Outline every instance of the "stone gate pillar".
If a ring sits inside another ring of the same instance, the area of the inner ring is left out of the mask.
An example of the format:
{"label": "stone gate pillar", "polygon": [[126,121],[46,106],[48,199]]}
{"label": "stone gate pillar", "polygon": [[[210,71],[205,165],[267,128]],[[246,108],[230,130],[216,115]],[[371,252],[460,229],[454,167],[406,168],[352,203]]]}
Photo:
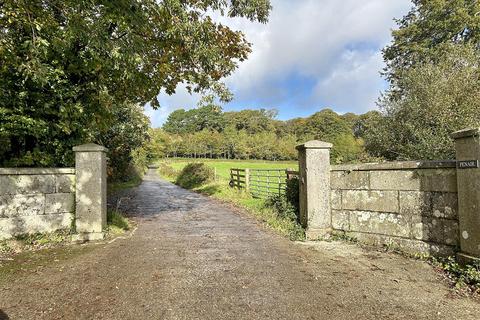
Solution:
{"label": "stone gate pillar", "polygon": [[471,263],[475,261],[480,261],[480,170],[479,166],[480,156],[480,127],[473,129],[467,129],[455,132],[451,135],[455,140],[457,167],[458,210],[460,241],[460,251],[457,255],[458,260],[462,263]]}
{"label": "stone gate pillar", "polygon": [[310,141],[296,147],[299,153],[300,192],[300,221],[302,225],[306,230],[307,239],[316,239],[327,236],[331,230],[330,186],[330,151],[332,144],[320,141]]}
{"label": "stone gate pillar", "polygon": [[75,209],[75,224],[77,235],[74,236],[74,240],[80,241],[95,240],[103,239],[103,231],[106,226],[107,220],[107,205],[106,156],[107,148],[94,144],[84,144],[73,148],[75,154],[76,190],[75,199],[76,204]]}

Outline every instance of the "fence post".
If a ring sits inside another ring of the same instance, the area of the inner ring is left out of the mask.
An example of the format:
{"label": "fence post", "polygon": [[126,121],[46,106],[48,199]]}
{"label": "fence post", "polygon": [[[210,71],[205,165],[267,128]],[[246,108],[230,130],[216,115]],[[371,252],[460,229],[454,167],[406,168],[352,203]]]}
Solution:
{"label": "fence post", "polygon": [[107,202],[106,159],[107,148],[94,144],[84,144],[73,148],[75,155],[76,188],[75,225],[77,234],[72,239],[78,241],[99,240],[104,238],[103,230],[106,226],[107,218]]}
{"label": "fence post", "polygon": [[287,181],[292,179],[292,177],[291,172],[292,172],[295,170],[291,168],[287,168],[285,171],[286,175],[286,179]]}
{"label": "fence post", "polygon": [[245,188],[246,192],[249,192],[250,188],[250,169],[246,168],[248,169],[245,169]]}
{"label": "fence post", "polygon": [[317,239],[327,236],[331,230],[330,190],[330,151],[332,144],[320,141],[310,141],[296,147],[299,153],[300,202],[300,221],[302,225],[306,230],[307,239]]}
{"label": "fence post", "polygon": [[476,262],[480,262],[480,170],[479,166],[480,154],[480,128],[468,129],[455,132],[451,135],[455,140],[457,167],[458,210],[460,241],[460,251],[457,255],[458,260],[464,264]]}

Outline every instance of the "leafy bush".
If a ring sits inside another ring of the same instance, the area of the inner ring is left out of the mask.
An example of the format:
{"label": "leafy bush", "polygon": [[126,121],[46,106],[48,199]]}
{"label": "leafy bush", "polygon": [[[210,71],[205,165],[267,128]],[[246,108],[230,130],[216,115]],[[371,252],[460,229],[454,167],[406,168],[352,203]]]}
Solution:
{"label": "leafy bush", "polygon": [[299,206],[300,194],[300,189],[299,181],[298,177],[294,177],[294,178],[287,180],[286,189],[285,193],[287,201],[294,207],[296,216],[297,217],[297,221],[299,221],[299,214],[300,210]]}
{"label": "leafy bush", "polygon": [[108,229],[108,233],[112,235],[120,234],[131,229],[131,225],[128,219],[121,213],[115,210],[108,210],[107,215]]}
{"label": "leafy bush", "polygon": [[272,209],[278,218],[290,221],[292,224],[289,236],[291,240],[303,240],[305,237],[305,233],[299,222],[299,180],[296,178],[287,181],[287,186],[285,194],[271,195],[265,202],[265,207]]}
{"label": "leafy bush", "polygon": [[169,165],[165,163],[160,163],[158,170],[161,176],[164,177],[173,178],[177,177],[178,173],[178,171]]}
{"label": "leafy bush", "polygon": [[342,133],[337,136],[332,140],[333,146],[331,156],[333,163],[337,164],[353,162],[358,161],[362,156],[365,153],[363,140],[355,138],[353,134],[349,133]]}
{"label": "leafy bush", "polygon": [[285,194],[278,194],[272,195],[266,200],[265,205],[266,207],[274,209],[274,210],[280,218],[288,219],[292,221],[299,222],[299,182],[298,178],[294,178],[287,181],[287,185],[286,189]]}
{"label": "leafy bush", "polygon": [[109,181],[123,182],[143,176],[148,161],[147,156],[146,146],[149,142],[149,133],[148,135],[149,123],[148,118],[144,115],[141,107],[134,105],[133,106],[125,105],[116,107],[112,113],[115,120],[114,124],[109,125],[107,129],[98,133],[97,140],[102,141],[102,144],[109,149],[108,175]]}
{"label": "leafy bush", "polygon": [[386,93],[379,102],[383,116],[374,116],[367,123],[364,138],[367,150],[374,156],[384,157],[389,160],[446,159],[451,159],[455,157],[454,140],[449,136],[452,132],[466,128],[479,126],[480,120],[480,80],[480,55],[478,50],[470,46],[452,45],[438,48],[441,54],[433,60],[428,60],[402,71],[402,76],[396,79],[392,89]]}
{"label": "leafy bush", "polygon": [[187,189],[192,189],[200,186],[214,179],[214,170],[203,163],[188,163],[183,169],[178,176],[175,183],[180,186]]}
{"label": "leafy bush", "polygon": [[477,293],[480,293],[480,264],[468,265],[464,267],[459,264],[453,257],[445,258],[432,258],[430,259],[430,263],[446,272],[449,279],[454,283],[457,288],[464,288],[466,287]]}
{"label": "leafy bush", "polygon": [[295,207],[290,203],[285,195],[281,194],[281,195],[277,194],[275,195],[271,195],[265,202],[265,206],[272,209],[276,212],[277,216],[284,219],[288,219],[293,221],[297,221],[297,212]]}

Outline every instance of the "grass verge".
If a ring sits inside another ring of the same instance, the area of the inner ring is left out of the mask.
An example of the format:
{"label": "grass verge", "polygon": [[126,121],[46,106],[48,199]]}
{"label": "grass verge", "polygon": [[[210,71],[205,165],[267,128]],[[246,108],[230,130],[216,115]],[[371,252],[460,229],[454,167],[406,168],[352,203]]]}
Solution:
{"label": "grass verge", "polygon": [[127,231],[131,230],[132,226],[132,222],[129,220],[120,212],[112,209],[113,210],[108,210],[107,215],[107,237],[117,236],[122,234],[126,232]]}
{"label": "grass verge", "polygon": [[140,185],[142,181],[142,177],[138,176],[133,176],[130,180],[126,181],[116,182],[108,182],[107,186],[108,192],[109,193],[111,193],[131,188],[136,187]]}
{"label": "grass verge", "polygon": [[33,251],[37,250],[53,248],[65,245],[70,242],[70,231],[66,230],[61,230],[55,232],[42,234],[40,233],[23,235],[12,238],[14,239],[9,239],[0,241],[0,255],[6,255],[15,254],[26,251]]}

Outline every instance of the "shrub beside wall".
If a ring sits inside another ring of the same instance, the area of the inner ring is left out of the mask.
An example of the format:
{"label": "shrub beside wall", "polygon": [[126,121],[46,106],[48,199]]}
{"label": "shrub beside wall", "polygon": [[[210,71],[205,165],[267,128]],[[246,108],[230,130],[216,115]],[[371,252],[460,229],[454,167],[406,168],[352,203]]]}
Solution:
{"label": "shrub beside wall", "polygon": [[182,187],[187,189],[191,189],[202,185],[214,179],[214,170],[203,163],[190,163],[186,165],[180,173],[176,180],[176,184]]}

